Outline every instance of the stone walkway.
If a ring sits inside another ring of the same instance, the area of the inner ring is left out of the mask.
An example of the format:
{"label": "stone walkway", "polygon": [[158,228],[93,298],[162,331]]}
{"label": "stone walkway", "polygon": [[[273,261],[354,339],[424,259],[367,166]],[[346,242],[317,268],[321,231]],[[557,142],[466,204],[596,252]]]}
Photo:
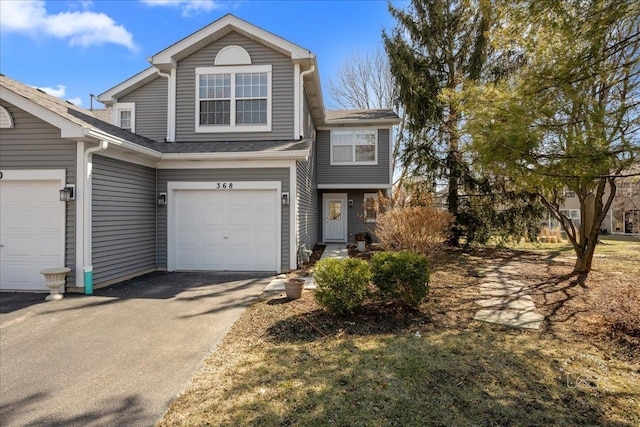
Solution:
{"label": "stone walkway", "polygon": [[[330,257],[342,259],[348,257],[348,249],[346,243],[328,243],[325,248],[320,259],[322,259]],[[282,274],[279,275],[270,282],[264,290],[267,291],[284,291],[284,280],[287,275]],[[313,276],[308,276],[304,278],[305,280],[305,284],[304,289],[315,289],[316,287]]]}
{"label": "stone walkway", "polygon": [[476,313],[475,320],[498,324],[509,327],[529,329],[538,329],[544,319],[543,315],[536,313],[536,307],[531,297],[528,293],[528,286],[516,280],[509,279],[518,273],[513,265],[502,264],[489,267],[479,285],[482,298],[475,302],[483,308]]}

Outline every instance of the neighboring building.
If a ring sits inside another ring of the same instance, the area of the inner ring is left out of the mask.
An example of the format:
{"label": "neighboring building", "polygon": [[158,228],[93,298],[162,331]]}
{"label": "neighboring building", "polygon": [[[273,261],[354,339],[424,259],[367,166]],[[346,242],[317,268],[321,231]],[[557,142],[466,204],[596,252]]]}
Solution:
{"label": "neighboring building", "polygon": [[[110,123],[103,122],[105,110],[87,111],[1,75],[0,79],[0,192],[1,210],[0,290],[46,290],[38,272],[45,267],[67,266],[72,270],[67,279],[67,291],[87,291],[156,270],[214,270],[282,272],[297,268],[302,247],[311,248],[318,242],[349,242],[357,232],[376,227],[374,211],[362,207],[392,186],[392,128],[400,119],[391,110],[325,111],[315,54],[229,14],[149,58],[150,67],[98,96],[111,113]],[[73,189],[73,201],[61,202],[59,193],[62,188]]]}
{"label": "neighboring building", "polygon": [[[640,235],[640,185],[636,177],[619,179],[616,183],[617,188],[615,197],[609,210],[601,226],[601,232],[608,234],[617,234]],[[569,218],[576,224],[580,224],[581,218],[579,200],[574,191],[565,191],[565,201],[562,206],[561,212]],[[549,215],[547,223],[553,229],[560,227],[559,222]]]}

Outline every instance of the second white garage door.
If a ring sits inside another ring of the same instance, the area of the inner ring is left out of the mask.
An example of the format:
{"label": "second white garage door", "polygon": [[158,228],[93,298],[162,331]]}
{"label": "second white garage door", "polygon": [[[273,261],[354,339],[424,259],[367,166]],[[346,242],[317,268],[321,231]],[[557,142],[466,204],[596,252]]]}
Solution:
{"label": "second white garage door", "polygon": [[173,203],[175,207],[174,230],[174,257],[176,270],[193,270],[262,271],[277,272],[278,212],[279,205],[276,190],[240,190],[226,191],[204,190],[178,190],[174,192]]}

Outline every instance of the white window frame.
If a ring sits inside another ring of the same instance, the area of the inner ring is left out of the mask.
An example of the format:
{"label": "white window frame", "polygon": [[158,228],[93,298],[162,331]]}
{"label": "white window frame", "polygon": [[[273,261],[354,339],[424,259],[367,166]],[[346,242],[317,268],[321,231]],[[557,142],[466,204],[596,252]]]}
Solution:
{"label": "white window frame", "polygon": [[[269,64],[265,65],[220,66],[208,67],[196,67],[194,99],[195,97],[195,133],[216,133],[239,132],[270,132],[272,128],[272,66]],[[235,98],[235,76],[242,73],[267,73],[267,123],[255,125],[236,124],[236,101],[241,98]],[[231,74],[230,122],[230,125],[200,125],[200,110],[199,81],[201,75],[211,75],[213,74]]]}
{"label": "white window frame", "polygon": [[575,191],[566,189],[565,188],[564,193],[565,198],[576,198],[576,194]]}
{"label": "white window frame", "polygon": [[365,222],[370,223],[376,223],[377,221],[377,211],[376,213],[376,217],[371,218],[367,216],[366,202],[368,198],[372,198],[375,202],[373,203],[378,203],[379,197],[378,193],[364,193],[363,196],[363,209],[364,213],[363,216],[365,220]]}
{"label": "white window frame", "polygon": [[114,117],[113,118],[113,123],[118,127],[122,128],[120,121],[121,117],[121,112],[126,111],[131,111],[131,128],[126,130],[132,131],[131,132],[135,133],[135,102],[125,102],[123,103],[116,103],[113,110]]}
{"label": "white window frame", "polygon": [[[574,225],[578,225],[581,223],[581,219],[580,210],[578,209],[561,209],[560,212],[561,213],[569,219],[571,220]],[[577,214],[576,218],[574,218],[574,214]]]}
{"label": "white window frame", "polygon": [[[331,130],[330,157],[330,166],[356,165],[378,165],[378,128],[354,128],[352,129],[337,129]],[[335,142],[334,134],[337,132],[348,132],[346,131],[354,133],[360,131],[373,132],[375,137],[375,148],[374,153],[375,159],[372,161],[356,161],[356,154],[355,150],[356,144],[354,143],[350,145],[352,148],[352,161],[348,162],[342,161],[334,161],[334,140]]]}

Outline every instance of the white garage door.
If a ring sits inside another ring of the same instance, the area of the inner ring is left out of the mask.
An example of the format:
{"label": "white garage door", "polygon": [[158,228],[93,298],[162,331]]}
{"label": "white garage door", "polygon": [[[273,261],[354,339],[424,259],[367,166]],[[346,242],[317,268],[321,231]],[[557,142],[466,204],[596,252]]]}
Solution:
{"label": "white garage door", "polygon": [[4,180],[0,181],[0,290],[48,290],[39,271],[45,268],[60,267],[64,266],[64,237],[65,203],[59,201],[60,181],[44,180]]}
{"label": "white garage door", "polygon": [[175,216],[174,223],[174,253],[176,270],[277,271],[278,210],[279,206],[276,190],[240,190],[226,191],[204,190],[177,190],[174,195]]}

